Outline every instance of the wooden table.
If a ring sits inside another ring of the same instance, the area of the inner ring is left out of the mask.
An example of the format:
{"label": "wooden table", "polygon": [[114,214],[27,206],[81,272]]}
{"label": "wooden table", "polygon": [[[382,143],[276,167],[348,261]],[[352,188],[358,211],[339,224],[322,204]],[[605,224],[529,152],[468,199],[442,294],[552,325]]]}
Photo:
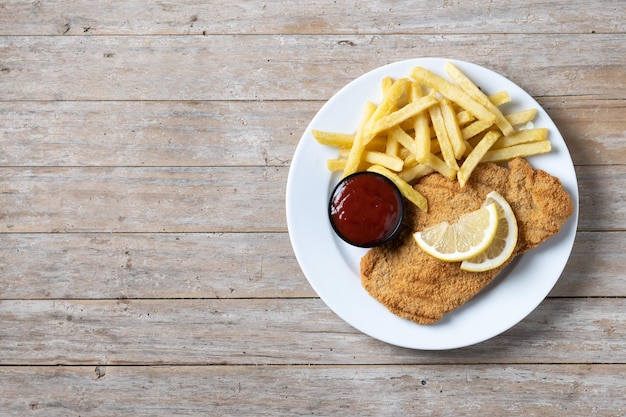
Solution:
{"label": "wooden table", "polygon": [[[626,246],[626,117],[626,3],[622,1],[433,2],[393,1],[350,2],[218,1],[7,1],[0,4],[0,416],[16,416],[367,415],[626,416],[626,278],[623,265]],[[470,61],[491,68],[519,84],[539,101],[560,128],[575,163],[580,192],[580,222],[572,256],[556,287],[533,313],[509,331],[484,343],[451,351],[417,351],[390,346],[358,332],[330,311],[308,284],[291,250],[285,215],[285,188],[291,157],[306,126],[324,102],[347,82],[382,64],[422,56],[440,56]]]}

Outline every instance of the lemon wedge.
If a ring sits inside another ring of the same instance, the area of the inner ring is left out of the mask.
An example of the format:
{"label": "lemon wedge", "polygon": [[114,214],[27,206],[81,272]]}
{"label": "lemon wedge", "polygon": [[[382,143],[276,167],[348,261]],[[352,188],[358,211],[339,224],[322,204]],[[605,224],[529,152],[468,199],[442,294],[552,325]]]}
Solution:
{"label": "lemon wedge", "polygon": [[498,228],[498,211],[495,203],[490,203],[475,211],[464,214],[454,223],[443,222],[432,226],[413,234],[414,238],[422,250],[434,257],[443,261],[456,262],[472,258],[486,250],[492,244]]}
{"label": "lemon wedge", "polygon": [[498,193],[494,191],[487,195],[484,205],[491,204],[496,204],[498,215],[498,227],[492,243],[483,252],[472,258],[463,261],[460,267],[463,271],[480,272],[493,269],[501,265],[508,260],[515,248],[518,236],[518,229],[516,219],[513,211],[507,201]]}

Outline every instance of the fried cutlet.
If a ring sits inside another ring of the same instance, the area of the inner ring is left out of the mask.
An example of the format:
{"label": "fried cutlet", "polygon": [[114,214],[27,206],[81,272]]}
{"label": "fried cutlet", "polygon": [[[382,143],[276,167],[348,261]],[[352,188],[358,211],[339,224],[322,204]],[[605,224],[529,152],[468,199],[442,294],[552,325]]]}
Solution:
{"label": "fried cutlet", "polygon": [[[525,159],[518,158],[509,161],[508,168],[490,163],[481,164],[475,169],[469,182],[461,189],[457,181],[453,181],[435,172],[422,178],[414,187],[428,199],[428,212],[421,211],[408,203],[402,231],[396,238],[386,244],[369,250],[361,261],[361,277],[364,288],[376,299],[397,315],[420,324],[430,324],[438,321],[447,313],[463,305],[484,288],[516,256],[532,249],[559,232],[573,212],[572,200],[558,179],[541,170],[534,170]],[[461,264],[441,261],[423,252],[412,237],[413,233],[443,221],[454,222],[463,214],[480,208],[488,193],[494,190],[501,194],[509,203],[515,214],[518,225],[518,240],[514,252],[505,264],[493,270],[482,272],[469,272],[459,269]]]}

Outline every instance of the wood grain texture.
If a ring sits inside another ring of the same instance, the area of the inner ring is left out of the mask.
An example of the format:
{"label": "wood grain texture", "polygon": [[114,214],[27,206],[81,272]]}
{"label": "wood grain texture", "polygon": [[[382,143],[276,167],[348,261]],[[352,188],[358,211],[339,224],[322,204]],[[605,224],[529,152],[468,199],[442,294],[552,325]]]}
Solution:
{"label": "wood grain texture", "polygon": [[117,0],[104,3],[89,0],[78,3],[62,0],[28,3],[12,0],[3,2],[0,17],[0,34],[85,35],[120,34],[162,34],[195,35],[239,33],[254,34],[335,34],[407,32],[439,34],[444,33],[623,33],[625,28],[622,17],[626,6],[620,1],[589,2],[584,0],[545,2],[539,0],[487,2],[410,1],[406,0],[355,2],[340,2],[328,0],[296,4],[277,0],[263,1],[244,0],[233,3],[212,0],[199,3],[189,0],[173,3],[149,1],[139,4]]}
{"label": "wood grain texture", "polygon": [[284,199],[287,169],[278,167],[234,168],[160,167],[140,169],[111,167],[105,168],[56,167],[44,168],[0,168],[0,177],[4,188],[0,192],[0,205],[4,208],[0,216],[0,232],[44,232],[53,233],[93,231],[98,232],[223,232],[286,231],[286,217],[283,203]]}
{"label": "wood grain texture", "polygon": [[361,364],[472,363],[506,364],[511,363],[623,363],[626,359],[626,302],[625,298],[548,299],[516,326],[496,338],[467,348],[439,352],[417,351],[386,345],[356,330],[341,320],[320,299],[275,299],[82,300],[0,300],[0,350],[2,354],[0,365],[58,364],[71,365],[141,365],[160,364],[185,365],[313,365],[331,364],[348,368]]}
{"label": "wood grain texture", "polygon": [[580,297],[592,296],[615,297],[625,297],[623,289],[626,284],[626,277],[623,272],[623,249],[626,245],[626,235],[622,232],[587,232],[579,231],[577,235],[569,262],[552,292],[551,296]]}
{"label": "wood grain texture", "polygon": [[[592,96],[599,99],[622,99],[626,94],[626,85],[622,84],[626,35],[587,34],[583,35],[512,35],[506,34],[400,35],[352,35],[346,39],[328,35],[222,35],[195,37],[189,36],[121,36],[83,37],[17,36],[0,37],[0,49],[3,53],[0,86],[3,92],[2,100],[282,100],[325,100],[350,81],[375,68],[392,62],[424,56],[450,57],[450,51],[455,51],[453,58],[474,62],[498,72],[519,85],[533,96]],[[522,54],[530,45],[540,53]]]}
{"label": "wood grain texture", "polygon": [[584,415],[621,416],[626,403],[623,398],[624,383],[619,375],[626,371],[623,365],[594,366],[576,365],[514,365],[495,368],[483,365],[444,366],[440,365],[404,367],[374,365],[358,368],[348,366],[236,367],[227,366],[207,367],[171,367],[167,366],[133,367],[106,366],[92,367],[37,367],[32,369],[12,367],[5,369],[5,375],[16,383],[0,401],[8,416],[28,415],[34,412],[52,416],[117,416],[121,415],[150,416],[161,413],[171,416],[219,416],[244,415],[267,416],[327,415],[394,416],[400,415],[457,416],[479,412],[486,415],[518,415],[542,417],[548,415]]}
{"label": "wood grain texture", "polygon": [[466,365],[444,366],[443,365],[389,366],[378,365],[348,369],[326,366],[252,367],[226,366],[204,367],[200,366],[180,367],[159,366],[141,367],[121,367],[117,366],[5,368],[4,375],[16,384],[6,388],[0,402],[6,416],[20,416],[38,413],[50,416],[118,416],[131,414],[135,416],[235,416],[354,415],[367,416],[430,415],[453,417],[479,412],[485,415],[519,415],[543,417],[547,415],[585,415],[622,416],[626,405],[622,395],[626,387],[622,376],[626,369],[623,365],[517,365],[494,367],[483,365]]}
{"label": "wood grain texture", "polygon": [[[238,168],[231,167],[185,168],[171,168],[167,167],[138,169],[129,168],[41,167],[20,167],[16,168],[0,168],[0,178],[4,187],[0,190],[0,204],[5,208],[0,215],[0,231],[15,233],[44,232],[221,232],[286,231],[285,207],[280,203],[284,197],[288,170],[283,167],[260,167]],[[626,229],[626,208],[622,203],[626,198],[626,191],[623,187],[626,169],[623,165],[611,166],[577,166],[577,173],[580,197],[580,213],[579,228],[586,231],[621,230]],[[216,216],[215,213],[234,213],[227,216]],[[320,210],[324,210],[325,203],[320,203]]]}
{"label": "wood grain texture", "polygon": [[[296,145],[309,122],[323,105],[324,101],[174,101],[115,101],[111,102],[53,101],[0,102],[0,166],[129,166],[138,167],[161,166],[289,166]],[[626,160],[626,120],[623,116],[626,106],[623,100],[603,100],[587,97],[570,97],[536,97],[540,105],[547,111],[561,132],[577,165],[616,165]]]}
{"label": "wood grain texture", "polygon": [[0,165],[10,166],[119,166],[145,167],[154,166],[284,166],[289,164],[296,144],[308,123],[322,103],[278,101],[238,102],[204,101],[200,102],[142,101],[86,102],[82,101],[0,102]]}
{"label": "wood grain texture", "polygon": [[[349,2],[221,1],[32,1],[0,0],[0,415],[5,416],[293,416],[297,415],[426,416],[626,416],[626,313],[625,236],[626,86],[624,78],[626,50],[625,1],[589,1],[361,1]],[[306,126],[326,100],[351,80],[383,64],[424,56],[441,56],[470,61],[497,71],[525,89],[545,108],[563,134],[575,165],[580,191],[580,223],[570,261],[547,298],[519,324],[489,341],[452,351],[416,351],[388,345],[357,331],[334,314],[315,293],[301,271],[291,249],[285,216],[285,187],[293,153]]]}
{"label": "wood grain texture", "polygon": [[[138,234],[120,233],[4,234],[0,240],[0,297],[4,299],[64,299],[241,298],[286,298],[317,297],[304,277],[292,252],[288,234],[282,233],[170,233]],[[555,297],[626,297],[626,278],[623,273],[623,249],[626,245],[626,234],[622,232],[579,232],[569,262],[550,296]]]}
{"label": "wood grain texture", "polygon": [[7,299],[71,299],[176,298],[236,298],[315,297],[314,292],[304,278],[293,255],[287,233],[182,233],[128,234],[124,233],[64,234],[37,233],[33,234],[5,234],[0,241],[0,297]]}

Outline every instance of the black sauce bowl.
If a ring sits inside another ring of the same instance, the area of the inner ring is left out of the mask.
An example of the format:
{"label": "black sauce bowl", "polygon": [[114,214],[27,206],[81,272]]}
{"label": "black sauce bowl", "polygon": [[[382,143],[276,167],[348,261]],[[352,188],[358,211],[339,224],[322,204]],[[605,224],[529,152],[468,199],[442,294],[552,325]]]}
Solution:
{"label": "black sauce bowl", "polygon": [[329,219],[335,233],[348,244],[359,247],[368,248],[378,246],[388,241],[396,235],[400,228],[404,214],[404,199],[399,189],[388,177],[375,172],[363,171],[351,174],[343,178],[335,187],[331,195],[328,207]]}

